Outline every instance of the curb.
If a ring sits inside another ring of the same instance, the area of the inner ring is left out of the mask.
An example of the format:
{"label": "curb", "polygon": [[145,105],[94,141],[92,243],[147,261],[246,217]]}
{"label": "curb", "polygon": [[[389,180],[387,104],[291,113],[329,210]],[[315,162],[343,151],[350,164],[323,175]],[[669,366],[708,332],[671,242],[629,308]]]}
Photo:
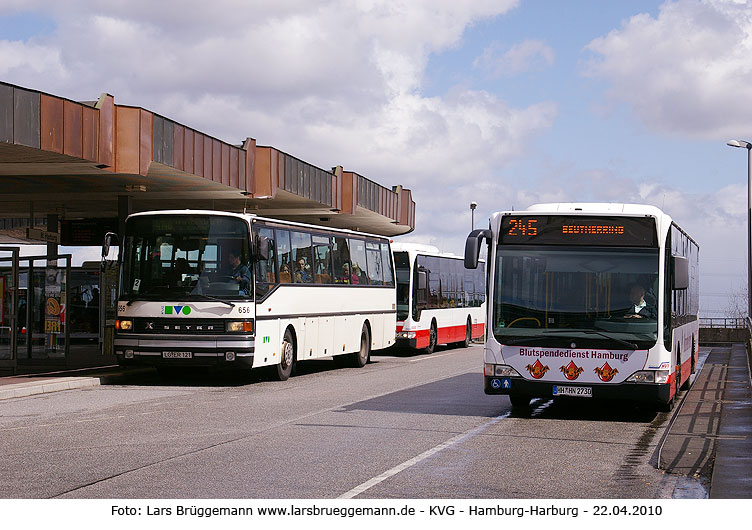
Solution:
{"label": "curb", "polygon": [[0,387],[0,400],[10,399],[74,389],[77,389],[101,385],[101,377],[63,377],[47,381],[36,381],[11,384]]}

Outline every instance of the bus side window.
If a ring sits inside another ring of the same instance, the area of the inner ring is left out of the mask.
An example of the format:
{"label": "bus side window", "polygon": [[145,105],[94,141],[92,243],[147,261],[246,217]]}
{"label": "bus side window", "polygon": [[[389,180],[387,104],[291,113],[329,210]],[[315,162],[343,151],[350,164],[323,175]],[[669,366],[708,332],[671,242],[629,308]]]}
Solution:
{"label": "bus side window", "polygon": [[368,279],[366,273],[367,267],[365,241],[351,238],[349,241],[350,250],[352,281],[350,282],[354,284],[367,285],[368,283]]}
{"label": "bus side window", "polygon": [[258,230],[258,236],[265,237],[269,240],[269,255],[267,260],[259,259],[256,263],[256,293],[257,297],[263,297],[272,287],[276,283],[275,266],[275,259],[274,230],[261,226]]}
{"label": "bus side window", "polygon": [[313,273],[312,266],[313,262],[312,255],[312,247],[311,234],[305,232],[291,231],[292,257],[292,263],[293,267],[292,271],[294,283],[313,283]]}
{"label": "bus side window", "polygon": [[351,283],[350,263],[348,242],[347,244],[347,238],[335,236],[333,239],[332,252],[332,257],[334,273],[334,282],[338,284],[347,284]]}
{"label": "bus side window", "polygon": [[280,283],[292,283],[291,266],[291,256],[290,233],[286,230],[276,229],[276,241],[277,264],[279,273]]}
{"label": "bus side window", "polygon": [[383,270],[384,280],[384,284],[390,286],[394,286],[394,275],[393,266],[390,249],[388,243],[381,243],[381,253]]}
{"label": "bus side window", "polygon": [[314,266],[314,283],[321,284],[328,284],[333,283],[332,279],[331,256],[331,251],[330,236],[312,235]]}
{"label": "bus side window", "polygon": [[383,270],[380,247],[377,242],[366,242],[367,268],[367,272],[370,284],[373,285],[383,285]]}

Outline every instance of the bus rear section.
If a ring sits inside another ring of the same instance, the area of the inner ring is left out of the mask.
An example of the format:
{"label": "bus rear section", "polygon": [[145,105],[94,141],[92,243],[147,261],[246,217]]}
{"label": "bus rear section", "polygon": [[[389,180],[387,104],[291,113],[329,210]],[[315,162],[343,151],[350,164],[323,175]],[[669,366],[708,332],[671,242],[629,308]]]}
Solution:
{"label": "bus rear section", "polygon": [[698,346],[699,261],[697,244],[666,215],[655,207],[636,205],[542,204],[521,212],[505,212],[493,215],[490,230],[471,233],[466,248],[466,264],[472,266],[481,240],[489,242],[489,291],[492,298],[484,359],[484,391],[488,394],[509,395],[514,407],[527,407],[532,398],[618,399],[645,403],[660,409],[670,409],[680,388],[687,385],[696,365]]}
{"label": "bus rear section", "polygon": [[432,353],[439,344],[456,344],[467,348],[474,339],[482,339],[485,332],[485,271],[482,265],[478,270],[465,270],[461,257],[439,252],[437,248],[423,245],[403,243],[392,243],[397,281],[397,324],[396,328],[397,346]]}

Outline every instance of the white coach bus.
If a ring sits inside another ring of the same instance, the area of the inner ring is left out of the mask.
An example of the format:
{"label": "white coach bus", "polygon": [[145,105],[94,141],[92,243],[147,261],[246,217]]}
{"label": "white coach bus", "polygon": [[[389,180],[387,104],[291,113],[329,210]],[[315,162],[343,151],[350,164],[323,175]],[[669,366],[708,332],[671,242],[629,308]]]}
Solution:
{"label": "white coach bus", "polygon": [[331,356],[343,364],[361,367],[368,362],[371,350],[393,346],[396,321],[394,272],[389,238],[226,212],[185,210],[136,213],[127,218],[121,254],[122,265],[114,350],[120,364],[150,364],[165,373],[184,366],[255,368],[276,365],[276,377],[282,381],[291,376],[297,362]]}
{"label": "white coach bus", "polygon": [[485,312],[485,271],[483,262],[476,270],[465,270],[462,257],[440,252],[437,247],[406,243],[392,243],[397,281],[397,317],[396,338],[398,346],[420,349],[431,354],[437,345],[454,343],[467,347],[473,339],[482,338],[484,334]]}
{"label": "white coach bus", "polygon": [[618,204],[540,204],[523,211],[498,212],[491,217],[489,230],[473,230],[466,243],[465,263],[468,268],[476,267],[481,241],[488,242],[488,322],[484,360],[484,389],[487,394],[509,394],[513,407],[528,407],[532,397],[616,398],[642,402],[663,410],[671,409],[680,388],[687,384],[698,359],[699,249],[695,241],[658,208],[642,205]]}

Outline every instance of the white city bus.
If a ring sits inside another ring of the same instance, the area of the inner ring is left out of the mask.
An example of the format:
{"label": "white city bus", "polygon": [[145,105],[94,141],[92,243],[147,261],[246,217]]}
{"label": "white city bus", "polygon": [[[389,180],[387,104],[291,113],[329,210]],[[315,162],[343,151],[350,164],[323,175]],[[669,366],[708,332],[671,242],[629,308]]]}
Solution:
{"label": "white city bus", "polygon": [[523,211],[498,212],[491,217],[489,230],[473,230],[466,243],[465,265],[474,268],[482,240],[488,241],[488,279],[490,298],[484,360],[484,390],[486,394],[509,394],[513,407],[528,407],[532,397],[616,398],[642,402],[666,411],[672,407],[678,391],[695,371],[698,352],[699,246],[661,210],[652,206],[621,204],[540,204]]}
{"label": "white city bus", "polygon": [[121,255],[122,265],[114,351],[120,364],[147,364],[156,366],[161,372],[173,372],[175,368],[199,366],[253,368],[276,365],[276,378],[286,380],[293,372],[297,362],[331,356],[345,364],[360,367],[368,362],[371,350],[393,346],[396,317],[393,261],[388,238],[227,212],[185,210],[136,213],[127,218]]}
{"label": "white city bus", "polygon": [[455,343],[467,347],[474,338],[483,338],[485,318],[485,271],[483,262],[476,270],[465,270],[462,257],[440,252],[436,247],[406,243],[392,243],[397,281],[397,345],[417,349],[422,349],[427,353],[432,353],[437,345]]}

